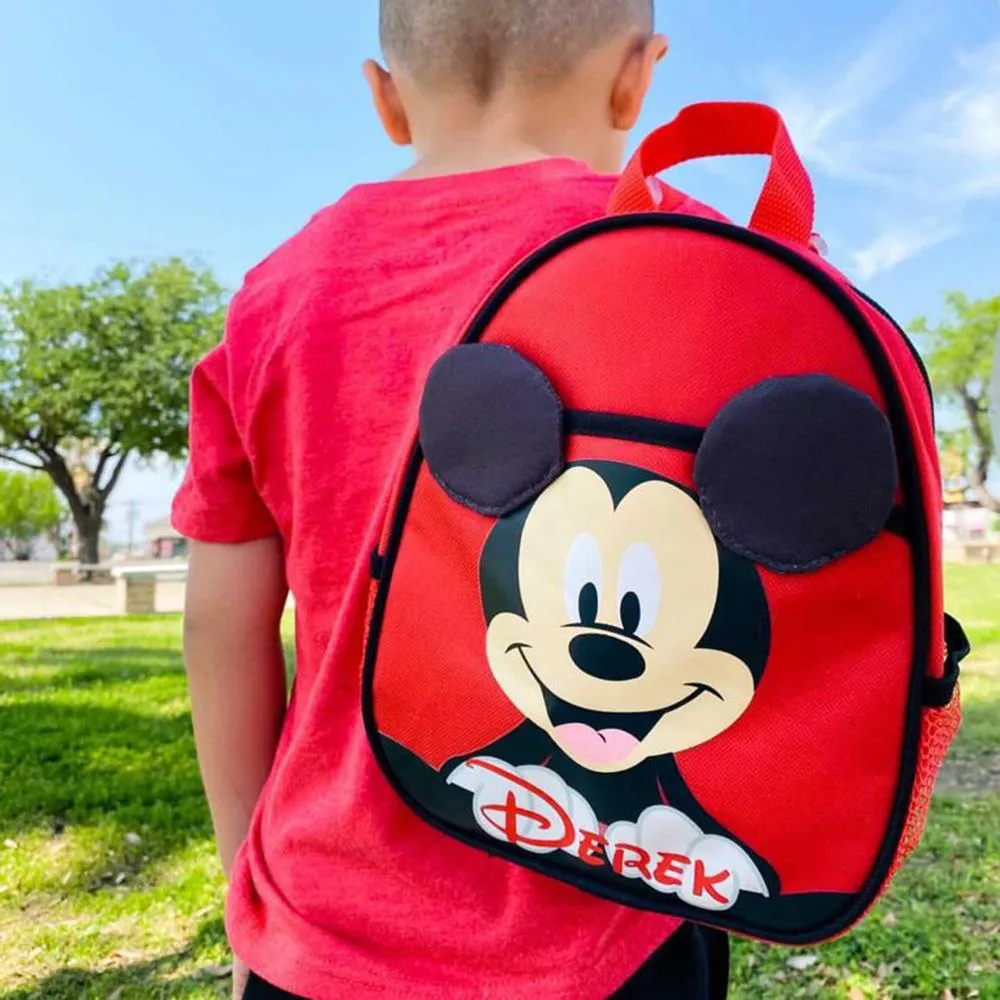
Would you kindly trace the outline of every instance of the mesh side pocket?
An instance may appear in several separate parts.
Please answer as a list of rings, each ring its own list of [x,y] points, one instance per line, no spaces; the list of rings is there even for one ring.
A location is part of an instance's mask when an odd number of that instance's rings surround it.
[[[937,776],[961,724],[961,712],[960,693],[957,688],[951,703],[944,709],[926,709],[923,714],[919,757],[912,798],[906,824],[887,884],[892,880],[906,861],[918,846],[923,836]]]

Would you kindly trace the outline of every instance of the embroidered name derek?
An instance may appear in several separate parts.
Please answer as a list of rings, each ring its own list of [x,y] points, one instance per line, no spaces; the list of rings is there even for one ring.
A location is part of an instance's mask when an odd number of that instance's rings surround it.
[[[471,793],[474,819],[487,835],[535,854],[550,854],[562,851],[593,867],[609,866],[616,876],[640,880],[659,893],[676,895],[682,902],[705,910],[724,911],[735,905],[741,892],[769,895],[765,880],[746,851],[728,838],[706,834],[685,814],[668,806],[651,806],[634,822],[621,821],[604,828],[586,799],[551,769],[534,765],[515,767],[495,758],[474,757],[453,770],[447,782]]]

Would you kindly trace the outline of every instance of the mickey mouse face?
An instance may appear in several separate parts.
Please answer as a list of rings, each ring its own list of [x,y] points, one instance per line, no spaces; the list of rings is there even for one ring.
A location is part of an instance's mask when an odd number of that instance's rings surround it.
[[[806,572],[867,544],[881,531],[891,511],[895,489],[895,464],[891,432],[884,416],[866,396],[825,375],[769,380],[726,405],[706,432],[695,462],[696,493],[644,469],[612,462],[584,462],[565,467],[562,454],[563,414],[557,395],[540,370],[512,351],[493,345],[469,345],[446,354],[430,377],[421,412],[421,440],[430,471],[454,500],[498,520],[480,558],[481,594],[487,622],[487,657],[495,679],[514,705],[578,765],[603,773],[625,772],[649,758],[678,752],[709,741],[734,724],[750,706],[768,658],[770,615],[756,564],[787,572]]]
[[[733,724],[750,705],[767,653],[769,622],[763,588],[751,564],[720,549],[693,496],[676,485],[642,469],[617,463],[590,462],[571,465],[531,506],[502,521],[490,536],[481,559],[482,598],[487,619],[487,658],[496,681],[516,707],[581,767],[606,773],[628,770],[648,758],[676,752],[708,741]]]

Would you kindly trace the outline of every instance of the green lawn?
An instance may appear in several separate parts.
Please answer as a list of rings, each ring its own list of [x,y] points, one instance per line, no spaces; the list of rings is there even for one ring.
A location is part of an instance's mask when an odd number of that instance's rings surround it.
[[[221,915],[222,881],[217,866],[197,774],[179,653],[180,621],[172,618],[0,626],[0,1000],[136,1000],[225,997],[229,983],[221,978],[227,958]],[[1000,579],[999,568],[954,568],[950,573],[951,605],[969,627],[978,648],[965,679],[966,722],[920,853],[863,928],[839,943],[808,952],[818,960],[804,972],[787,967],[790,952],[737,945],[734,997],[740,1000],[793,997],[971,999],[1000,1000]]]

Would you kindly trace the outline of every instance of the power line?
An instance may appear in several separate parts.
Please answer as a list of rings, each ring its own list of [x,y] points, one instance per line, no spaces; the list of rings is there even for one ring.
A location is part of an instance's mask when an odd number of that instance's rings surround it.
[[[132,555],[134,551],[135,539],[135,531],[138,520],[140,508],[139,502],[133,499],[126,502],[128,530],[128,555]]]
[[[142,256],[148,255],[161,256],[175,256],[188,259],[212,259],[232,265],[246,266],[246,260],[235,256],[225,251],[187,248],[182,249],[141,239],[125,241],[90,237],[82,235],[41,231],[35,229],[0,225],[0,235],[74,246],[91,246],[113,254],[113,244],[125,242],[138,249],[132,252]],[[246,243],[245,235],[233,238]]]

